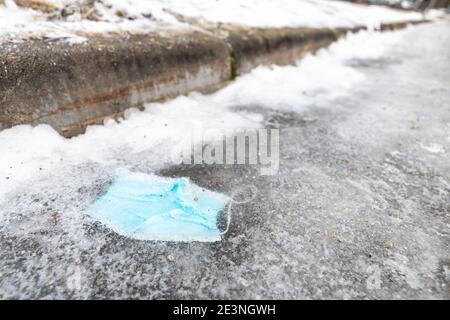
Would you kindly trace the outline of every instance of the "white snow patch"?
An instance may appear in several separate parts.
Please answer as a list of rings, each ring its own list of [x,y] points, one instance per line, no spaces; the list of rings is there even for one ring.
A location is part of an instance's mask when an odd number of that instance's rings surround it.
[[[421,13],[401,11],[379,6],[367,6],[337,1],[311,0],[282,0],[272,1],[250,0],[221,0],[217,1],[197,0],[178,1],[174,0],[165,0],[164,4],[171,10],[185,16],[202,18],[208,21],[239,24],[248,26],[269,27],[303,26],[314,27],[332,27],[341,26],[372,25],[384,22],[394,22],[408,20],[419,20],[423,18]]]
[[[57,18],[49,19],[51,15],[35,10],[18,7],[13,0],[6,0],[4,6],[0,6],[0,42],[9,41],[17,41],[31,38],[46,37],[67,39],[71,35],[76,38],[86,33],[114,33],[119,32],[140,33],[178,28],[191,28],[191,26],[178,20],[175,15],[181,15],[211,22],[222,23],[230,23],[256,27],[350,27],[358,25],[377,26],[381,23],[390,22],[420,20],[425,17],[420,13],[395,10],[386,7],[370,6],[365,6],[337,1],[313,0],[286,0],[272,1],[250,0],[220,0],[216,1],[204,0],[123,0],[119,1],[105,0],[94,4],[101,21],[90,20],[77,13],[64,18]],[[77,2],[72,0],[54,0],[52,2],[60,8]],[[425,18],[433,19],[443,15],[441,11],[431,10]]]
[[[445,149],[444,146],[441,145],[436,143],[430,143],[432,144],[425,145],[421,145],[423,149],[431,153],[445,153]]]
[[[87,19],[78,14],[71,15],[65,19],[50,19],[50,15],[36,10],[20,7],[15,4],[13,0],[5,0],[5,5],[0,7],[0,42],[13,41],[20,41],[35,38],[58,38],[76,43],[83,39],[83,35],[93,33],[119,33],[123,32],[138,33],[147,33],[153,31],[163,32],[165,30],[180,28],[188,28],[189,26],[180,22],[172,15],[164,11],[160,5],[153,6],[151,2],[143,1],[105,1],[95,4],[95,8],[101,16],[101,21],[96,21]],[[76,1],[54,1],[61,9],[63,5]],[[121,17],[115,13],[121,9],[127,16]]]

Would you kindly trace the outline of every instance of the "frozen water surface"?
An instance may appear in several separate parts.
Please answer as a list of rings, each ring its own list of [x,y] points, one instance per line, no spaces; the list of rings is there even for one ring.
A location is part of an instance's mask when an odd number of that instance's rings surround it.
[[[360,33],[343,39],[329,48],[288,67],[259,68],[219,92],[207,96],[195,94],[165,103],[148,105],[144,112],[130,111],[122,122],[107,121],[104,126],[91,126],[86,134],[69,140],[61,138],[51,128],[22,126],[0,132],[0,294],[2,298],[390,298],[449,298],[449,247],[450,151],[449,66],[450,53],[449,22],[444,21],[392,33]],[[218,242],[166,242],[137,240],[119,234],[85,212],[114,185],[118,168],[176,179],[186,177],[201,188],[228,195],[245,185],[253,185],[259,190],[254,201],[233,204],[233,217],[229,232]],[[261,176],[258,169],[250,166],[171,166],[170,159],[186,142],[186,137],[195,123],[201,123],[205,129],[280,127],[280,171],[274,176]],[[212,133],[204,139],[210,142],[216,138]]]

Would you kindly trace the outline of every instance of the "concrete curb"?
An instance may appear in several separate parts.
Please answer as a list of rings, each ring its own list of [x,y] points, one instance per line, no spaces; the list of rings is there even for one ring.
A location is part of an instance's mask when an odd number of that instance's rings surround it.
[[[241,75],[250,71],[254,68],[260,65],[267,65],[271,64],[284,65],[293,63],[307,53],[315,52],[316,50],[327,46],[338,38],[344,33],[340,31],[329,29],[289,28],[282,29],[235,29],[227,30],[227,36],[222,39],[227,42],[230,49],[230,57],[232,60],[232,65],[235,69],[231,71],[233,76]]]
[[[60,41],[50,44],[43,41],[31,41],[8,46],[0,51],[0,129],[23,123],[37,124],[46,123],[51,125],[65,136],[71,136],[80,132],[87,125],[101,121],[104,117],[113,116],[132,106],[138,106],[145,102],[165,99],[196,90],[202,91],[211,90],[217,85],[230,79],[230,59],[226,43],[215,37],[198,32],[164,35],[134,35],[130,37],[92,37],[86,44],[73,45]]]
[[[0,130],[20,124],[49,124],[65,136],[69,137],[83,132],[87,125],[101,123],[104,118],[117,116],[130,107],[141,107],[145,102],[159,101],[194,91],[211,92],[223,86],[238,75],[248,72],[258,65],[275,64],[283,65],[292,63],[306,54],[325,47],[346,33],[366,29],[366,27],[327,29],[294,28],[272,29],[248,29],[230,26],[221,27],[203,32],[181,31],[164,34],[129,35],[115,36],[92,36],[87,43],[75,44],[59,41],[34,40],[16,44],[4,44],[0,50]],[[394,30],[425,21],[382,24],[380,30]]]

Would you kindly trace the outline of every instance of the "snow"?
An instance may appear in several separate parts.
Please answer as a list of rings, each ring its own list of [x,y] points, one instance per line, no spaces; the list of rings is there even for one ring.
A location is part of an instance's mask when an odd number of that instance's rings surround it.
[[[295,66],[279,67],[261,67],[238,79],[228,87],[210,95],[194,94],[179,97],[165,103],[148,104],[145,111],[130,109],[121,121],[106,120],[104,125],[90,126],[85,134],[71,139],[65,139],[47,125],[31,126],[26,125],[18,126],[0,132],[0,234],[13,243],[29,243],[22,239],[38,242],[42,247],[39,254],[29,254],[26,248],[12,249],[13,259],[23,257],[24,272],[20,274],[23,279],[35,279],[34,288],[47,287],[49,279],[68,279],[67,288],[77,288],[77,294],[86,298],[91,291],[88,283],[78,276],[90,274],[85,265],[86,252],[99,252],[88,256],[89,265],[107,265],[113,269],[116,264],[129,259],[129,251],[101,252],[102,245],[110,240],[111,231],[105,228],[99,228],[97,220],[86,213],[90,206],[104,193],[115,178],[117,170],[126,169],[152,175],[170,165],[175,152],[185,149],[193,128],[200,125],[204,130],[247,129],[265,127],[264,109],[276,108],[300,113],[314,106],[315,99],[329,99],[346,95],[353,87],[364,79],[364,75],[347,64],[348,59],[363,57],[376,58],[402,38],[408,30],[382,33],[360,32],[340,40],[327,49],[322,50],[315,56],[308,56]],[[12,294],[30,292],[27,281],[4,280],[1,289],[4,294]],[[64,284],[55,287],[52,297],[63,297],[66,293]],[[137,277],[129,280],[135,284],[148,283],[148,279]],[[62,256],[65,262],[57,265],[48,262],[57,259]],[[223,190],[225,194],[232,196],[237,190]],[[210,135],[204,140],[211,141],[218,137]],[[165,275],[166,269],[162,268],[157,270]],[[13,263],[5,258],[4,265]],[[115,272],[108,272],[113,278]],[[248,109],[241,107],[256,107]]]
[[[9,41],[17,41],[34,38],[56,38],[67,39],[73,42],[72,38],[78,41],[82,39],[86,40],[84,36],[93,32],[98,33],[132,32],[134,33],[156,31],[162,31],[175,28],[186,27],[186,25],[177,21],[173,16],[155,8],[145,1],[139,3],[139,7],[125,6],[116,1],[105,1],[105,3],[111,2],[110,8],[100,3],[96,3],[95,7],[101,16],[101,20],[97,21],[89,20],[77,14],[71,15],[66,19],[51,19],[49,15],[39,11],[17,6],[13,0],[5,0],[5,6],[0,6],[0,42]],[[119,9],[125,9],[128,14],[124,17],[120,17],[115,14]],[[148,14],[151,6],[151,13],[158,16],[157,20],[143,17]],[[60,8],[65,4],[76,1],[55,2]]]
[[[71,139],[65,139],[49,126],[41,125],[34,127],[27,125],[17,126],[0,132],[0,196],[5,197],[7,193],[17,191],[26,184],[34,183],[53,175],[62,167],[69,167],[93,163],[97,166],[114,168],[144,162],[147,166],[147,170],[154,171],[170,163],[186,149],[186,144],[191,142],[193,130],[198,128],[212,134],[202,137],[207,141],[212,141],[224,130],[260,128],[264,126],[264,116],[256,111],[239,110],[240,106],[254,106],[260,108],[273,108],[295,112],[301,112],[313,104],[317,99],[330,100],[346,94],[349,90],[364,79],[364,75],[347,63],[349,59],[366,58],[377,58],[400,39],[409,29],[401,31],[384,33],[364,32],[352,34],[313,55],[309,55],[298,61],[296,65],[282,67],[276,66],[256,68],[250,73],[239,78],[229,86],[211,95],[193,93],[188,96],[181,96],[165,103],[149,103],[143,112],[130,108],[125,114],[125,118],[117,122],[111,119],[106,119],[104,125],[88,126],[86,133]],[[200,137],[192,143],[199,143]]]
[[[429,151],[431,153],[445,153],[445,149],[442,145],[434,143],[429,144],[431,145],[426,145],[422,146],[423,149]]]
[[[444,298],[448,295],[444,286],[449,271],[445,264],[448,225],[443,214],[449,189],[444,156],[436,166],[410,150],[418,146],[414,139],[430,135],[425,145],[433,142],[448,145],[429,133],[435,131],[446,138],[450,133],[442,129],[442,124],[449,123],[448,112],[442,104],[448,91],[441,91],[441,95],[419,94],[425,85],[432,89],[444,86],[446,78],[442,67],[446,65],[447,24],[442,29],[430,24],[394,33],[358,33],[338,42],[328,49],[299,62],[296,67],[258,69],[216,94],[181,97],[167,103],[149,105],[145,112],[131,110],[122,122],[107,121],[105,126],[90,127],[87,134],[68,140],[62,138],[47,126],[21,126],[0,132],[0,173],[1,295],[5,298],[110,298],[184,298],[260,298]],[[218,182],[231,189],[237,184],[257,182],[260,194],[257,201],[237,212],[231,235],[218,245],[193,244],[179,245],[134,241],[120,237],[92,222],[82,213],[109,185],[116,169],[122,167],[149,173],[164,165],[167,151],[178,145],[195,120],[211,127],[264,126],[263,109],[272,107],[261,99],[254,101],[254,92],[284,99],[277,107],[297,112],[309,111],[307,116],[324,116],[317,125],[286,125],[284,156],[288,156],[275,180],[252,179],[245,174],[237,181],[219,172]],[[348,61],[366,58],[370,61],[402,58],[412,50],[415,54],[390,67],[370,66],[366,78]],[[369,146],[389,137],[406,153],[399,161],[379,163],[373,153],[391,161],[383,149]],[[425,133],[415,130],[407,137],[390,124],[408,126],[408,115],[422,118]],[[341,138],[339,128],[352,128],[356,137],[369,130],[372,138],[356,145],[353,138]],[[316,58],[329,66],[329,72],[320,75],[308,67]],[[381,282],[381,290],[366,289],[367,276],[376,287],[379,270],[391,280]],[[378,122],[389,123],[380,130],[365,115],[376,115],[389,105],[388,111],[378,116]],[[303,98],[302,91],[318,94],[317,100]],[[330,96],[342,96],[341,106],[335,101],[322,101]],[[420,57],[430,53],[437,58],[430,64]],[[337,159],[352,159],[352,164],[336,165]],[[382,247],[385,240],[393,241],[394,250]],[[397,99],[385,89],[392,85]],[[286,82],[300,82],[284,90]],[[426,286],[415,290],[419,280]],[[294,175],[289,169],[291,165],[299,172]],[[310,79],[306,89],[302,79]],[[4,180],[5,173],[10,174],[11,180]],[[292,118],[304,119],[302,113]]]
[[[97,1],[93,8],[98,18],[93,20],[85,17],[78,12],[64,18],[59,12],[65,7],[80,1],[56,0],[51,1],[59,10],[53,13],[46,13],[17,6],[13,0],[5,0],[5,6],[0,5],[0,42],[9,41],[16,41],[32,38],[46,37],[66,39],[74,38],[79,42],[92,32],[101,33],[112,33],[121,32],[140,33],[154,31],[160,32],[177,28],[193,28],[189,24],[179,21],[175,15],[180,15],[208,22],[237,24],[255,27],[297,27],[301,26],[312,27],[349,27],[359,25],[375,26],[383,22],[389,22],[411,20],[422,20],[422,13],[399,11],[385,7],[365,6],[336,1],[314,0],[284,0],[274,1],[252,0],[247,1],[239,0],[216,1],[202,0],[186,0],[182,1],[168,0],[123,0],[119,1],[107,0]],[[434,11],[429,13],[431,17],[440,16],[440,12]]]
[[[418,20],[422,18],[421,14],[409,12],[401,12],[384,7],[365,6],[337,1],[309,0],[284,0],[272,1],[250,0],[246,1],[238,0],[216,1],[195,0],[181,1],[170,0],[166,2],[170,9],[185,16],[202,18],[208,21],[239,24],[258,27],[279,27],[296,26],[319,27],[351,26],[403,20]]]

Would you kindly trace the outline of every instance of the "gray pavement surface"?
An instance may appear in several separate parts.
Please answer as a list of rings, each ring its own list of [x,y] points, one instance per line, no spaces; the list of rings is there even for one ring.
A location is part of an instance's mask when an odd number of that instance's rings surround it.
[[[87,166],[84,170],[93,174],[80,176],[75,187],[66,186],[62,194],[54,185],[64,185],[64,177],[29,189],[33,197],[10,199],[4,210],[15,207],[14,212],[2,213],[12,218],[0,230],[0,297],[5,298],[143,298],[158,299],[173,298],[190,299],[201,298],[366,299],[450,299],[450,25],[448,21],[419,26],[381,59],[347,61],[368,77],[347,96],[331,101],[319,101],[305,112],[293,113],[270,110],[263,110],[267,126],[280,128],[280,169],[277,175],[260,176],[258,168],[250,166],[178,166],[161,169],[159,173],[168,176],[188,176],[199,185],[226,193],[238,186],[253,185],[258,188],[257,199],[234,207],[230,232],[219,243],[169,243],[131,240],[113,233],[100,225],[72,219],[70,229],[62,228],[67,219],[59,210],[73,210],[59,207],[54,203],[68,199],[75,203],[95,198],[108,181],[96,178],[100,169]],[[235,106],[254,111],[259,106]]]

